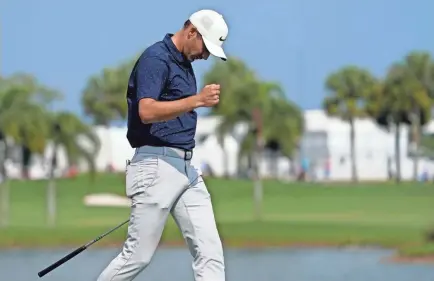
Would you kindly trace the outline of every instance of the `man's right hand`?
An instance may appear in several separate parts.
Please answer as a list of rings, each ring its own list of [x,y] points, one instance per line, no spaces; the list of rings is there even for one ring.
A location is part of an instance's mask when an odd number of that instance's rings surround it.
[[[197,94],[199,108],[200,107],[211,107],[219,103],[220,89],[220,85],[216,84],[209,84],[211,85],[206,85],[198,95]]]

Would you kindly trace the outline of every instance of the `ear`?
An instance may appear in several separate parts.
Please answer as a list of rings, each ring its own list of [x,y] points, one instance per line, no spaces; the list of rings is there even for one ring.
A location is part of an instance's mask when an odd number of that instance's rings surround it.
[[[188,36],[189,40],[190,38],[194,38],[197,37],[198,33],[197,28],[191,25],[188,30]]]

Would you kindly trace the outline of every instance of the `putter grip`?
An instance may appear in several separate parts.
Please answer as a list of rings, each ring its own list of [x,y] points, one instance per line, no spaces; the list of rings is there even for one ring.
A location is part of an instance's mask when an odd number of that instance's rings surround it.
[[[87,248],[85,245],[84,245],[79,248],[78,248],[61,259],[57,261],[51,265],[44,269],[38,273],[38,276],[41,277],[45,275],[56,268],[69,260],[77,255],[83,251]]]

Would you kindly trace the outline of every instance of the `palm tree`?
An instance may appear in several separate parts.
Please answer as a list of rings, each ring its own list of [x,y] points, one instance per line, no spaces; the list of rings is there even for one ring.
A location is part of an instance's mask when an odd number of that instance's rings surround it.
[[[220,103],[211,109],[210,115],[220,116],[224,117],[219,125],[217,129],[217,135],[218,141],[223,151],[223,168],[225,177],[228,177],[229,173],[228,168],[228,156],[225,147],[225,137],[233,131],[235,125],[241,121],[250,122],[251,113],[248,108],[246,111],[241,111],[239,106],[245,95],[249,93],[245,91],[249,82],[257,80],[253,73],[242,60],[233,57],[226,62],[221,62],[220,60],[216,60],[211,69],[204,75],[203,86],[214,83],[220,84],[222,91]]]
[[[82,99],[82,103],[86,114],[92,117],[95,125],[99,125],[108,126],[112,120],[125,119],[127,111],[127,106],[125,98],[128,79],[127,81],[122,73],[118,69],[105,68],[100,75],[95,75],[90,77],[83,92]]]
[[[408,79],[413,79],[415,83],[419,83],[429,97],[434,98],[434,63],[429,52],[411,52],[405,57],[403,65]],[[417,180],[418,170],[418,151],[420,143],[421,127],[422,125],[418,117],[421,113],[419,107],[415,106],[412,110],[410,117],[411,121],[411,139],[413,146],[412,152],[414,160],[413,173],[414,180]]]
[[[425,52],[411,52],[405,57],[404,61],[404,65],[407,69],[408,73],[407,74],[417,80],[422,86],[431,98],[434,98],[434,64],[433,59],[430,54],[431,53]]]
[[[1,176],[0,185],[0,227],[5,227],[8,225],[9,209],[9,185],[7,172],[6,167],[6,160],[8,156],[7,145],[7,136],[3,132],[2,128],[0,126],[0,140],[2,144],[2,150],[0,171],[0,178]],[[3,101],[5,96],[5,80],[0,77],[0,121],[1,119],[2,113],[5,109]]]
[[[304,131],[304,121],[303,114],[298,106],[292,102],[285,99],[275,98],[271,100],[271,104],[269,112],[266,113],[265,119],[267,124],[264,128],[264,134],[268,144],[271,146],[275,146],[274,149],[278,151],[288,158],[289,161],[293,163],[294,159],[294,154],[298,147],[300,138]]]
[[[2,192],[2,203],[3,225],[7,225],[8,199],[8,177],[5,164],[8,155],[9,139],[17,145],[21,145],[27,157],[31,153],[42,153],[44,149],[48,133],[48,126],[46,120],[46,111],[43,104],[48,104],[61,96],[57,92],[38,83],[36,79],[30,75],[24,74],[16,74],[1,81],[0,94],[0,130],[3,142],[3,154],[2,174],[4,181]],[[27,165],[23,162],[23,172],[26,172]]]
[[[412,124],[414,120],[415,108],[417,108],[417,119],[419,124],[423,125],[430,120],[430,116],[431,100],[424,88],[415,77],[408,75],[408,68],[403,64],[394,64],[389,70],[385,79],[382,84],[380,90],[368,98],[368,103],[376,110],[369,111],[370,115],[374,117],[377,123],[381,126],[389,130],[393,126],[395,130],[395,145],[396,179],[397,183],[401,181],[401,154],[400,131],[401,125]]]
[[[125,119],[127,114],[127,110],[126,93],[129,76],[136,60],[129,60],[115,67],[103,69],[100,74],[91,76],[88,81],[83,92],[81,101],[85,111],[85,114],[92,117],[94,125],[101,125],[108,128],[111,122]],[[112,156],[111,153],[108,157],[109,164],[107,163],[108,168],[112,163]],[[110,147],[111,143],[109,134],[106,138]]]
[[[74,114],[67,112],[59,112],[52,115],[50,120],[52,124],[50,138],[52,143],[53,151],[51,158],[50,165],[49,180],[47,188],[47,212],[48,222],[51,227],[55,224],[56,214],[56,204],[55,171],[57,167],[58,157],[58,149],[61,148],[65,149],[68,166],[78,165],[80,161],[84,160],[85,161],[93,177],[96,171],[95,159],[101,145],[98,137],[93,131],[91,127],[84,123]]]
[[[222,88],[221,100],[218,106],[212,108],[211,114],[218,115],[222,118],[217,130],[221,144],[224,147],[223,137],[233,131],[236,124],[245,123],[248,127],[247,132],[241,140],[239,154],[239,164],[243,158],[247,158],[251,164],[254,176],[254,189],[255,215],[258,220],[261,216],[262,187],[259,170],[259,161],[262,157],[262,153],[265,143],[276,140],[288,156],[292,154],[294,143],[301,134],[300,123],[302,123],[301,113],[295,105],[286,100],[283,90],[279,84],[273,82],[261,81],[242,61],[233,58],[226,63],[217,62],[205,76],[205,84],[214,83],[220,84]]]
[[[356,160],[355,143],[355,130],[354,123],[356,118],[366,116],[366,97],[376,84],[375,78],[367,71],[356,66],[347,66],[337,72],[332,73],[326,80],[326,88],[331,94],[324,99],[323,105],[329,116],[335,116],[347,122],[350,127],[350,147],[351,163],[352,179],[355,183],[358,181]]]

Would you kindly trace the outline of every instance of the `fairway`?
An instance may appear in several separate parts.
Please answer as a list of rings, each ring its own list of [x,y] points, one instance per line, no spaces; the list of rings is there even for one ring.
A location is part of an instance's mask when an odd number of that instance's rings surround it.
[[[427,230],[434,227],[434,187],[428,184],[343,184],[317,184],[281,183],[274,181],[264,181],[264,189],[263,214],[261,220],[254,220],[253,185],[250,181],[238,180],[206,179],[213,201],[219,228],[226,246],[257,246],[298,244],[317,245],[344,245],[349,244],[362,245],[371,244],[399,248],[405,253],[414,255],[434,253],[434,247],[427,242],[425,235]],[[47,227],[45,209],[46,181],[11,181],[11,201],[10,228],[0,230],[0,247],[15,246],[41,247],[54,246],[79,245],[91,239],[128,218],[129,208],[87,207],[83,205],[83,197],[90,193],[108,192],[124,195],[124,177],[120,175],[98,175],[95,182],[91,183],[88,177],[57,181],[57,199],[58,207],[57,226],[51,229]],[[182,238],[171,217],[161,241],[171,244],[183,243]],[[123,228],[98,242],[99,246],[123,243],[127,227]]]

